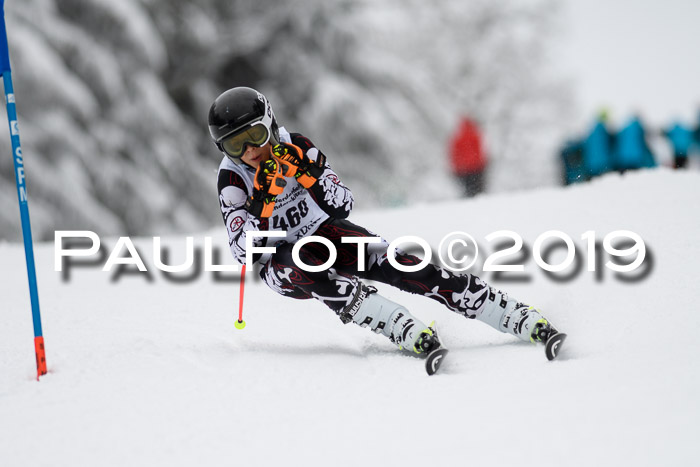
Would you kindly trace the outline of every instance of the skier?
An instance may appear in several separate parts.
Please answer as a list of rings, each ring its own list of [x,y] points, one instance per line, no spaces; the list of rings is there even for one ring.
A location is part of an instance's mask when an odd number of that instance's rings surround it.
[[[386,336],[400,349],[422,356],[442,347],[433,325],[427,326],[402,306],[385,298],[373,287],[361,282],[367,279],[389,284],[402,290],[432,298],[458,314],[485,322],[499,331],[509,333],[525,341],[544,342],[557,332],[539,311],[489,286],[474,275],[457,275],[431,263],[418,272],[403,272],[394,268],[387,259],[388,242],[368,243],[362,259],[358,257],[358,244],[341,242],[343,237],[377,237],[373,233],[347,219],[353,207],[353,196],[328,163],[325,156],[308,138],[298,133],[290,133],[278,125],[270,103],[262,93],[248,87],[236,87],[226,91],[216,98],[210,109],[208,120],[211,137],[224,156],[218,170],[218,188],[221,212],[228,232],[230,248],[235,260],[244,265],[246,261],[246,237],[250,231],[286,230],[285,238],[255,237],[252,244],[256,246],[276,246],[275,253],[255,254],[253,260],[262,264],[260,276],[267,285],[279,294],[298,299],[316,298],[335,312],[343,323],[354,323]],[[330,268],[319,272],[308,272],[298,267],[291,252],[296,241],[310,235],[325,237],[336,247],[337,258]],[[315,241],[300,247],[299,257],[307,265],[323,265],[329,258],[329,250]],[[397,250],[395,257],[398,263],[407,266],[419,264],[421,259]]]

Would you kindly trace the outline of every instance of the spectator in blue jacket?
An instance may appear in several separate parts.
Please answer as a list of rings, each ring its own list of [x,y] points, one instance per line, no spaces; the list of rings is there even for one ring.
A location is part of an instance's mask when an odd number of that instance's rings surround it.
[[[689,151],[693,142],[693,131],[676,121],[673,126],[663,132],[663,135],[667,137],[672,146],[674,154],[674,166],[676,169],[685,167],[687,163]]]
[[[612,170],[612,158],[613,136],[606,126],[607,120],[607,113],[603,110],[599,115],[597,120],[593,128],[583,143],[583,156],[585,171],[589,177],[597,176]]]
[[[698,118],[697,125],[693,133],[693,137],[696,150],[700,148],[700,111],[698,114]]]
[[[621,172],[632,169],[637,169],[645,167],[655,167],[656,163],[653,155],[646,141],[646,132],[639,117],[635,116],[631,120],[617,135],[613,160],[615,169]]]
[[[565,185],[586,181],[589,179],[584,167],[583,154],[583,141],[579,139],[575,140],[570,140],[566,141],[560,151],[560,155],[563,171],[563,181]]]

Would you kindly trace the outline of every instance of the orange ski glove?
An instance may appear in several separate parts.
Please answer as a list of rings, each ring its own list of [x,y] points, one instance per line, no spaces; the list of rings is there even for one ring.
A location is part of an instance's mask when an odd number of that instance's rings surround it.
[[[298,146],[288,143],[280,143],[272,148],[273,155],[287,166],[284,172],[284,177],[293,177],[305,188],[309,188],[314,185],[323,172],[325,165],[325,156],[319,152],[319,156],[317,161],[311,160]]]
[[[245,207],[248,212],[253,215],[260,218],[265,218],[270,217],[274,209],[277,195],[282,193],[287,183],[284,177],[284,172],[289,170],[286,165],[279,162],[272,158],[259,164],[255,175],[253,195],[247,201]]]

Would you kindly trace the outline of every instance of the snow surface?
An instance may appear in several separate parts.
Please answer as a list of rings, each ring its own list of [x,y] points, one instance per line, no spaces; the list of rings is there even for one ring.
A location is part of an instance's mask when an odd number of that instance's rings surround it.
[[[388,238],[417,234],[435,246],[451,230],[466,230],[486,246],[484,235],[500,229],[515,229],[530,246],[541,232],[560,228],[582,246],[581,233],[594,229],[599,239],[612,230],[629,229],[642,236],[653,256],[653,267],[645,280],[627,284],[606,270],[600,282],[584,268],[573,280],[558,284],[535,270],[533,260],[525,262],[530,283],[495,283],[502,289],[541,308],[570,338],[560,361],[547,362],[541,349],[446,311],[433,301],[380,285],[380,292],[408,307],[423,320],[438,319],[444,343],[452,350],[440,374],[428,378],[419,360],[401,354],[383,338],[357,326],[345,325],[319,303],[282,298],[248,274],[244,317],[249,325],[241,332],[232,326],[237,315],[238,288],[235,282],[215,283],[208,274],[186,285],[170,283],[156,270],[150,283],[141,275],[126,275],[113,283],[98,267],[74,269],[67,283],[53,269],[53,243],[38,244],[36,251],[49,374],[36,382],[29,303],[21,244],[0,244],[2,299],[0,319],[0,466],[150,465],[351,465],[688,466],[698,459],[700,356],[697,268],[700,258],[700,219],[693,201],[700,197],[700,174],[658,170],[623,175],[612,174],[583,186],[483,197],[468,201],[359,213],[351,218]],[[153,268],[151,238],[137,241],[148,267]],[[223,227],[195,237],[213,236],[218,247],[227,248]],[[168,246],[184,245],[183,238],[170,238]],[[102,239],[111,248],[116,239]]]

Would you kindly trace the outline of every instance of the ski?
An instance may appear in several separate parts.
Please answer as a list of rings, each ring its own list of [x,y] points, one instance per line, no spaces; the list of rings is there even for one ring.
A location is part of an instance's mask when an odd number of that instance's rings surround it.
[[[445,357],[448,353],[448,349],[441,347],[434,350],[429,353],[426,358],[425,367],[428,375],[432,375],[436,373],[439,369]]]
[[[568,335],[564,333],[556,333],[548,338],[545,345],[545,352],[547,359],[551,361],[555,359],[558,355],[564,342]]]

